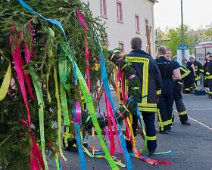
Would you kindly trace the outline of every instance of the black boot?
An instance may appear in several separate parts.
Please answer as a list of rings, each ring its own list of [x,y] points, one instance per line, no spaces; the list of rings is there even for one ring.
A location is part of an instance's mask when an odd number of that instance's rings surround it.
[[[188,121],[187,119],[186,121],[181,123],[184,125],[189,125],[187,126],[191,125]]]
[[[131,141],[130,141],[126,139],[125,138],[126,143],[126,147],[129,153],[130,153],[134,152],[132,150],[132,146]]]

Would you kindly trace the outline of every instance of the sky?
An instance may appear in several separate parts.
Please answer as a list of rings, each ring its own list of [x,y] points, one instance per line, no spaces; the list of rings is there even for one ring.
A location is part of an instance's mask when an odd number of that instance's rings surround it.
[[[196,30],[199,28],[204,28],[209,26],[210,24],[212,28],[212,0],[183,0],[183,6],[184,24],[188,25],[191,28]],[[172,28],[173,28],[177,27],[181,25],[181,0],[157,0],[160,2],[155,4],[155,22],[156,28],[159,27],[164,31],[167,27]]]

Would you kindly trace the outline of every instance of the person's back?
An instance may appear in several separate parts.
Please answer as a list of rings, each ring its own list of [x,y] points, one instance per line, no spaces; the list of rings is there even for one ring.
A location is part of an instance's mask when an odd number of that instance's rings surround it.
[[[166,49],[166,59],[170,60],[176,67],[177,70],[179,75],[180,75],[180,79],[174,81],[174,96],[173,94],[174,100],[176,107],[180,120],[180,122],[184,125],[190,125],[190,123],[188,121],[188,117],[184,102],[183,103],[183,98],[181,93],[182,85],[182,77],[184,77],[190,73],[187,72],[191,72],[188,69],[184,68],[176,61],[172,55],[171,49],[167,48],[169,49]],[[172,120],[173,122],[174,120],[174,115],[173,113]]]
[[[148,54],[142,50],[140,49],[136,49],[134,50],[133,50],[127,55],[125,59],[126,61],[131,63],[133,67],[136,71],[136,73],[140,79],[142,86],[142,90],[141,103],[143,103],[143,106],[141,107],[141,111],[150,111],[150,109],[147,105],[147,107],[144,106],[144,104],[155,103],[157,103],[157,99],[156,92],[157,91],[161,89],[161,80],[160,73],[153,58]],[[156,112],[157,111],[157,107],[152,107],[152,112]],[[150,89],[151,89],[151,91],[147,90]]]
[[[157,65],[151,56],[142,50],[141,51],[142,43],[142,42],[140,38],[136,37],[131,40],[131,44],[132,50],[129,54],[124,57],[125,61],[129,63],[136,70],[135,74],[139,77],[141,85],[141,92],[140,103],[138,103],[139,111],[142,112],[143,117],[146,129],[146,135],[145,140],[147,140],[147,148],[151,156],[153,154],[157,146],[156,139],[155,118],[155,113],[157,110],[157,93],[161,92],[161,85],[162,87],[160,72],[157,66]],[[134,129],[138,128],[136,122],[138,121],[133,121],[134,125],[133,126]],[[133,117],[134,120],[137,117]]]
[[[175,64],[171,61],[167,60],[165,56],[166,54],[166,48],[162,46],[158,48],[158,56],[159,56],[156,60],[158,66],[161,73],[163,88],[162,86],[162,91],[161,95],[159,99],[158,106],[159,111],[158,112],[158,117],[159,127],[160,133],[169,133],[167,132],[171,129],[172,123],[172,114],[173,106],[174,98],[173,100],[174,86],[174,80],[180,79],[180,75],[178,75]]]
[[[159,69],[161,73],[162,80],[172,80],[173,71],[176,67],[175,68],[174,63],[166,59],[165,56],[160,56],[160,57],[156,59],[156,61],[158,65]]]

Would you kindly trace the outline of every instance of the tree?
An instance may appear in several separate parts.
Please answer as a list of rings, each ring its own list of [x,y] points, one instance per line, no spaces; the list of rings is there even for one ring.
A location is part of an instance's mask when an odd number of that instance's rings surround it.
[[[4,99],[0,101],[0,168],[9,169],[30,169],[29,157],[34,160],[31,148],[35,148],[38,144],[42,150],[42,155],[45,155],[46,151],[50,151],[52,157],[60,149],[60,145],[59,141],[61,124],[71,117],[73,119],[72,111],[74,106],[72,101],[78,100],[83,107],[82,92],[79,83],[75,83],[75,68],[72,60],[68,59],[71,54],[84,78],[86,77],[86,68],[88,64],[85,58],[86,53],[85,50],[86,45],[85,38],[87,38],[89,53],[91,91],[94,102],[96,99],[97,81],[100,81],[100,70],[95,66],[99,64],[99,49],[92,28],[98,33],[101,42],[105,41],[106,35],[104,26],[100,23],[98,18],[93,18],[91,12],[88,7],[79,0],[51,0],[39,1],[25,0],[28,4],[46,18],[56,19],[61,22],[66,36],[66,40],[63,33],[57,26],[30,12],[23,8],[17,0],[1,1],[0,10],[0,47],[1,51],[0,56],[1,60],[0,71],[0,88],[7,71],[9,63],[12,63],[12,77],[13,83]],[[77,9],[83,13],[85,20],[88,24],[88,29],[85,31],[77,18]],[[66,53],[69,46],[72,53]],[[66,115],[66,105],[69,113]],[[28,92],[25,96],[23,91]],[[29,109],[31,115],[29,119]],[[28,87],[27,91],[24,87]],[[62,108],[62,116],[60,115]],[[31,81],[31,88],[29,86]],[[35,146],[33,142],[37,143]]]
[[[211,39],[212,41],[212,28],[209,28],[205,30],[204,33],[210,41]]]
[[[163,45],[171,49],[172,50],[172,54],[175,55],[177,54],[177,46],[181,44],[182,44],[181,41],[181,27],[177,27],[179,28],[174,28],[168,29],[167,34],[166,32],[164,36],[163,37],[163,38],[166,37],[166,41],[162,41],[161,39],[160,43],[161,41],[161,45]],[[187,34],[189,33],[189,28],[188,26],[184,26],[184,38],[185,44],[189,46],[189,50],[193,50],[195,43],[197,39],[197,36],[195,35],[191,35]]]

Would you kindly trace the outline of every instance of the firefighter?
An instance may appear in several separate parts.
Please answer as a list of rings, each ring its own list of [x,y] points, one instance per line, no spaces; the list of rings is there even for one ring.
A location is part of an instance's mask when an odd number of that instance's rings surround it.
[[[184,79],[184,88],[183,92],[187,94],[191,93],[191,89],[192,90],[195,83],[195,78],[196,76],[194,64],[186,59],[183,59],[183,62],[188,70],[190,70],[190,72],[188,76]]]
[[[196,77],[195,78],[195,83],[197,86],[197,81],[199,81],[201,77],[201,75],[204,71],[202,64],[198,61],[196,61],[195,56],[191,56],[190,55],[189,60],[194,64]]]
[[[209,53],[206,58],[207,59],[207,63],[205,69],[205,78],[206,78],[209,89],[209,90],[208,94],[210,99],[212,99],[212,54],[210,53]]]
[[[178,73],[179,75],[180,73],[181,79],[174,81],[174,100],[175,104],[180,120],[180,122],[184,125],[190,125],[190,123],[188,121],[188,117],[185,105],[183,101],[182,94],[181,95],[182,85],[182,77],[180,67],[180,65],[175,59],[172,55],[171,49],[167,48],[166,53],[166,59],[172,61],[175,65],[177,67]],[[174,119],[174,114],[173,117],[172,122]]]
[[[160,71],[161,72],[162,82],[162,92],[160,98],[159,96],[158,109],[158,115],[159,129],[159,133],[166,134],[168,134],[171,129],[172,123],[172,116],[174,97],[173,99],[174,89],[174,81],[176,81],[180,79],[179,69],[178,71],[177,68],[171,61],[167,60],[165,56],[166,54],[166,48],[163,46],[162,46],[158,48],[158,57],[156,60],[157,63]]]
[[[152,56],[141,50],[142,46],[142,40],[138,37],[136,37],[131,40],[131,46],[132,50],[129,54],[124,57],[125,61],[132,66],[135,70],[135,74],[139,77],[141,85],[141,91],[140,102],[138,103],[139,111],[142,112],[143,119],[145,124],[146,132],[147,148],[149,152],[149,154],[151,157],[154,153],[157,146],[156,134],[155,123],[155,114],[157,111],[157,97],[161,92],[162,84],[160,72],[156,63],[152,57]],[[134,133],[137,126],[137,122],[139,121],[135,118],[133,125]]]

